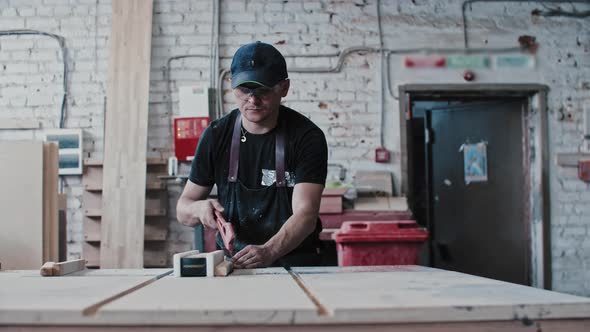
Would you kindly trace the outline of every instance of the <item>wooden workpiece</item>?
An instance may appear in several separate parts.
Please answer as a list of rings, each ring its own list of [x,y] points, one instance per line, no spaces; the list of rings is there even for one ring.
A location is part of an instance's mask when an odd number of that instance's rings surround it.
[[[12,269],[38,269],[43,262],[43,223],[44,209],[43,197],[45,193],[43,189],[43,180],[44,168],[43,164],[44,148],[42,142],[26,141],[0,141],[0,182],[3,188],[0,198],[0,211],[2,211],[2,222],[0,222],[0,234],[4,234],[0,240],[0,258],[3,270]]]
[[[69,261],[54,263],[56,262],[47,262],[41,267],[40,272],[41,276],[62,276],[83,270],[85,269],[86,261],[83,259],[78,259]]]
[[[293,331],[409,331],[432,332],[511,331],[587,331],[590,326],[590,299],[513,284],[464,274],[417,266],[381,266],[377,267],[298,267],[288,271],[281,268],[237,270],[226,278],[177,278],[164,275],[172,271],[146,272],[142,270],[87,270],[59,278],[43,278],[35,271],[0,271],[0,325],[12,324],[17,328],[35,327],[40,329],[67,330],[67,325],[76,324],[70,331],[119,329],[132,326],[135,330],[184,331],[267,331],[278,328]],[[325,313],[320,313],[318,305],[325,308]]]
[[[215,265],[214,271],[214,275],[217,277],[225,277],[229,275],[229,274],[233,272],[234,267],[232,262],[227,260],[223,260],[223,261],[216,266]]]

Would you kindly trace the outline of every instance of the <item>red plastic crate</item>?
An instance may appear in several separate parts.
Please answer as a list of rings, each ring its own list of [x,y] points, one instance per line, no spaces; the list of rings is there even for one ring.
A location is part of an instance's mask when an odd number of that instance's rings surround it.
[[[413,221],[369,221],[367,222],[344,222],[339,231],[333,234],[333,238],[336,242],[339,266],[395,265],[418,265],[418,257],[421,247],[428,238],[428,234],[426,230],[418,225]]]

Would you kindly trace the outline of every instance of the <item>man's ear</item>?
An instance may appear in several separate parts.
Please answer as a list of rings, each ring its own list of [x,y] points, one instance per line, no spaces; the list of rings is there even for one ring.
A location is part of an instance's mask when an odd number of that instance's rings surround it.
[[[290,81],[288,78],[280,83],[281,85],[281,97],[286,97],[288,93],[290,86]]]

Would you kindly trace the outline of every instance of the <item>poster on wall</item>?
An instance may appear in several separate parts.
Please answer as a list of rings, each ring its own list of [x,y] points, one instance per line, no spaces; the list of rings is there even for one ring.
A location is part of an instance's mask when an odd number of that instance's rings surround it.
[[[466,184],[469,184],[473,182],[487,182],[488,178],[487,163],[487,142],[480,142],[475,144],[463,144],[459,150],[459,151],[463,151],[464,159],[464,179]]]
[[[56,129],[46,131],[44,139],[45,141],[58,143],[59,148],[58,153],[59,157],[58,161],[59,169],[59,175],[69,175],[73,174],[77,175],[82,174],[82,129]]]

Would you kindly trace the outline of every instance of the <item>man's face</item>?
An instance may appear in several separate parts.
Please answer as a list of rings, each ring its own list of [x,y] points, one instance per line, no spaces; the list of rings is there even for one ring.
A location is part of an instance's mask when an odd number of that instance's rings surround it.
[[[283,80],[271,88],[264,87],[254,83],[245,83],[232,90],[236,98],[240,112],[248,121],[262,125],[264,125],[274,119],[273,115],[277,114],[280,104],[281,98],[287,95],[289,88],[289,80]]]

